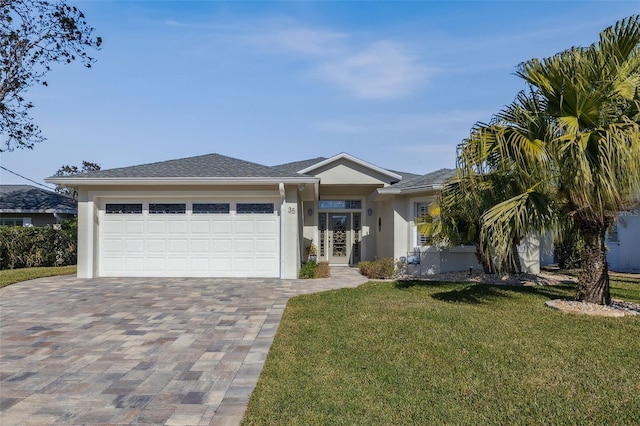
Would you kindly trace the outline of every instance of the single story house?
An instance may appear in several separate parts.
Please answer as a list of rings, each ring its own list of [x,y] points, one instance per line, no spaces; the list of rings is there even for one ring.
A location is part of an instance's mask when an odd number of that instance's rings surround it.
[[[68,218],[73,218],[77,213],[77,208],[73,199],[68,196],[29,185],[0,185],[0,226],[53,226]]]
[[[387,257],[397,259],[408,256],[425,242],[417,230],[416,218],[422,215],[437,195],[443,181],[453,174],[453,170],[444,169],[422,176],[385,169],[344,152],[329,158],[318,158],[275,166],[268,166],[216,154],[212,154],[149,164],[47,178],[47,182],[77,188],[79,228],[78,276],[84,278],[103,276],[277,277],[284,279],[297,278],[301,263],[306,260],[306,250],[312,243],[317,249],[318,260],[335,265],[356,265],[359,261]],[[462,268],[466,270],[475,257],[470,249]],[[433,272],[444,271],[440,265]]]

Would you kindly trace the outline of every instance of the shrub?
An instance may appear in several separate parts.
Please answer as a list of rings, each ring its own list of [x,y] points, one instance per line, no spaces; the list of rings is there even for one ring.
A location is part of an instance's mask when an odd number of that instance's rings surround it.
[[[36,267],[61,266],[75,264],[77,260],[77,235],[73,223],[64,223],[60,230],[49,227],[22,227],[16,226],[12,227],[0,226],[0,269],[10,269]]]
[[[330,276],[330,267],[328,262],[319,262],[318,265],[317,278],[329,278]]]
[[[369,278],[374,279],[388,279],[393,277],[395,269],[395,261],[391,258],[383,258],[379,259],[375,259],[374,261],[363,261],[358,263],[358,267],[361,274]]]
[[[309,261],[305,263],[303,263],[299,273],[299,279],[310,279],[317,278],[318,274],[318,264],[313,261]]]

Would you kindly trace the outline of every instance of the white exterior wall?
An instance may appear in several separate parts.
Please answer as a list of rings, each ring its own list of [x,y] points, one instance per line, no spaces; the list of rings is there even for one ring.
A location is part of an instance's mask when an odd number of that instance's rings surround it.
[[[524,238],[517,248],[520,260],[522,272],[526,273],[537,274],[540,272],[540,242],[538,237],[530,235]]]
[[[96,221],[96,211],[93,200],[86,189],[81,189],[78,193],[78,245],[77,278],[92,278],[95,276],[94,271],[94,257],[96,253],[95,249],[97,244],[97,240],[95,236],[96,231],[94,225]]]
[[[283,270],[281,270],[281,278],[286,279],[294,279],[298,278],[300,263],[299,238],[298,232],[299,226],[298,195],[296,186],[290,186],[285,188],[286,197],[283,211],[281,211],[282,222],[281,230],[282,234],[283,249],[281,249],[281,263]]]
[[[610,269],[614,271],[627,272],[640,272],[640,208],[638,209],[620,213],[617,221],[618,233],[618,242],[607,241],[607,245],[609,249],[607,256]]]

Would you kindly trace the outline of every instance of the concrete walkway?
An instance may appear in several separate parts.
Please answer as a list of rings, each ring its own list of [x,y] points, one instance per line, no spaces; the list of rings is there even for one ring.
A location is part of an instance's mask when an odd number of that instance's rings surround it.
[[[332,268],[332,278],[315,280],[164,278],[160,279],[108,278],[85,280],[69,276],[46,278],[16,284],[0,289],[0,425],[90,424],[236,425],[241,421],[251,393],[256,384],[288,299],[296,295],[358,285],[368,281],[352,268]]]

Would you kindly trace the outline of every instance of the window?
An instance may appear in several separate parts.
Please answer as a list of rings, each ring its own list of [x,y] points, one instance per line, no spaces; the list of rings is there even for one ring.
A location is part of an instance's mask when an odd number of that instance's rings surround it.
[[[182,203],[161,203],[163,204],[149,203],[149,214],[186,214],[186,204]]]
[[[22,218],[0,218],[0,226],[23,226],[24,222]]]
[[[429,203],[423,202],[415,203],[415,219],[414,221],[416,225],[416,245],[421,246],[425,245],[429,243],[430,237],[420,233],[420,224],[425,222],[425,217],[429,216]]]
[[[194,203],[192,209],[193,214],[228,214],[230,211],[230,205],[227,203]]]
[[[238,203],[236,207],[236,212],[239,214],[269,214],[274,213],[274,203]]]
[[[361,209],[361,200],[320,200],[318,203],[318,209],[337,209],[339,210],[344,209]]]
[[[106,214],[142,214],[142,204],[106,204],[105,209]]]

